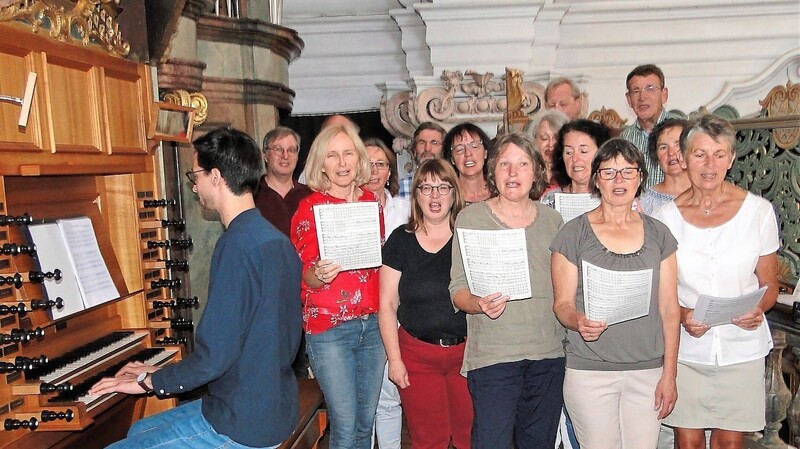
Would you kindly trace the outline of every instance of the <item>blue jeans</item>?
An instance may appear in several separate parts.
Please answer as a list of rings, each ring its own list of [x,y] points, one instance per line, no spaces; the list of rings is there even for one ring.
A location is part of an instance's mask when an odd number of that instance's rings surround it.
[[[534,449],[550,449],[554,447],[561,412],[563,405],[563,384],[565,369],[565,358],[535,360],[526,360],[496,364],[467,372],[468,387],[473,400],[474,410],[474,419],[472,431],[472,449],[508,449],[512,447],[512,438],[517,448]]]
[[[358,319],[350,320],[322,333],[306,335],[306,348],[313,371],[324,395],[330,420],[330,449],[370,449],[372,431],[383,375],[383,371],[386,358],[378,326],[377,314],[371,314]]]
[[[251,447],[239,444],[227,437],[216,432],[201,414],[201,400],[196,400],[191,402],[138,421],[132,425],[126,438],[107,447],[106,449],[149,449],[153,448],[170,449],[247,449]],[[276,449],[277,445],[264,449]]]

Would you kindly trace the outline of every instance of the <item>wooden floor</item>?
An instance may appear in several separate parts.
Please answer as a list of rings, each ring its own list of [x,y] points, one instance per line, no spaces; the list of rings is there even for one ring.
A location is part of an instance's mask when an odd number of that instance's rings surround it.
[[[401,449],[410,449],[410,438],[406,427],[404,423],[401,439]],[[329,438],[328,431],[326,431],[319,444],[318,449],[328,449]],[[374,447],[377,449],[378,447],[377,442]]]

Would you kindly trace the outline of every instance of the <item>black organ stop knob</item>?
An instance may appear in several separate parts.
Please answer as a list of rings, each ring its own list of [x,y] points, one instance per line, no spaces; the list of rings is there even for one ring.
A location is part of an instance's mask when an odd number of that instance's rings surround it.
[[[0,285],[12,285],[19,290],[22,286],[23,282],[22,276],[18,273],[12,275],[6,276],[0,276]]]
[[[57,297],[55,300],[43,299],[37,299],[31,300],[31,310],[46,310],[54,308],[61,309],[64,305],[64,301],[61,297]]]
[[[199,305],[199,301],[196,296],[192,298],[177,298],[173,300],[169,301],[152,301],[152,308],[187,308],[196,307]]]
[[[174,318],[166,319],[171,322],[170,327],[174,330],[182,330],[193,331],[193,325],[192,321],[179,316]]]
[[[21,254],[32,255],[36,253],[36,249],[35,245],[20,245],[13,243],[4,243],[0,249],[0,254],[5,255],[15,256]]]
[[[165,346],[172,345],[184,345],[187,343],[187,339],[184,337],[164,337],[164,338],[156,341],[156,344]]]
[[[47,394],[53,392],[68,392],[73,390],[73,386],[70,382],[66,382],[59,385],[51,384],[53,383],[43,382],[40,386],[39,390],[41,394]]]
[[[173,289],[180,288],[181,284],[181,279],[160,279],[151,282],[151,289],[164,288],[168,288]]]
[[[31,370],[41,366],[48,363],[48,358],[44,355],[40,355],[42,356],[32,358],[20,356],[15,357],[13,365],[18,369],[23,370]]]
[[[23,316],[27,312],[26,305],[21,302],[16,305],[10,305],[0,304],[0,315],[13,314],[17,314]]]
[[[62,276],[61,270],[57,269],[51,272],[29,271],[29,278],[30,282],[35,283],[43,283],[46,279],[49,280],[51,279],[57,281],[61,280]]]
[[[25,225],[33,223],[33,218],[28,214],[26,213],[20,216],[0,215],[0,226],[15,225]]]
[[[178,239],[158,241],[147,241],[147,249],[162,248],[170,248],[187,249],[193,245],[192,239],[190,238],[188,239]]]
[[[65,411],[58,412],[54,411],[44,410],[41,413],[41,421],[45,422],[57,420],[64,420],[67,422],[71,422],[74,417],[74,413],[70,408]]]
[[[188,271],[188,261],[184,260],[158,260],[164,262],[166,268],[175,270],[184,271]]]
[[[179,219],[175,219],[171,220],[161,220],[161,226],[164,228],[171,228],[180,231],[184,230],[186,224],[185,220]]]
[[[12,329],[9,334],[0,334],[0,343],[7,343],[12,342],[16,343],[21,342],[27,342],[34,338],[40,338],[44,336],[44,330],[40,327],[38,327],[34,330],[16,329]]]
[[[15,419],[5,419],[4,423],[4,427],[6,431],[16,430],[21,428],[28,429],[32,431],[38,429],[39,421],[34,417],[32,417],[28,420],[22,420],[22,421]]]
[[[171,199],[162,199],[158,200],[143,200],[143,208],[156,208],[161,207],[172,206],[176,205],[176,201]]]

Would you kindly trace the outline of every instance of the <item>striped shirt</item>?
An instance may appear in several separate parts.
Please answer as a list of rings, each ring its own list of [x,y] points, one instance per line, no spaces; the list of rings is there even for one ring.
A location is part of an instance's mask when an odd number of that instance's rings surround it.
[[[645,164],[648,174],[648,178],[644,187],[648,188],[660,183],[664,180],[664,174],[657,159],[651,159],[648,150],[649,133],[641,128],[638,119],[634,123],[623,130],[620,137],[634,144],[643,155]],[[662,110],[656,123],[658,124],[665,120],[668,116],[666,110]]]

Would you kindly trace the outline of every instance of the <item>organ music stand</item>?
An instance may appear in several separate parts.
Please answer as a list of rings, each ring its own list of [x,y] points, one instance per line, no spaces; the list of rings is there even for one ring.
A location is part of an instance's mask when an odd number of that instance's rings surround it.
[[[20,116],[18,122],[18,126],[26,128],[32,103],[32,99],[37,77],[37,73],[33,72],[29,72],[26,86],[24,94],[22,98],[5,95],[0,94],[0,101],[10,102],[21,106]]]

